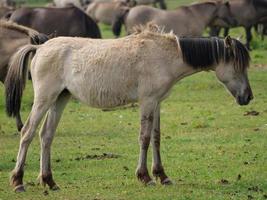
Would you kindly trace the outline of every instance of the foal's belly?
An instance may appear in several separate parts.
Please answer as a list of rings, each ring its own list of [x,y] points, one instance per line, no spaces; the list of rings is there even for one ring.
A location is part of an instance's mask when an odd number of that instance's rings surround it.
[[[125,105],[130,103],[137,102],[138,98],[137,91],[137,87],[134,87],[134,85],[123,83],[120,81],[103,82],[95,80],[96,81],[87,81],[89,80],[81,82],[75,83],[68,87],[68,89],[73,96],[80,101],[91,107],[100,108],[112,108]]]
[[[121,93],[110,90],[100,89],[102,90],[96,91],[97,90],[90,88],[92,89],[88,89],[84,90],[77,94],[76,92],[69,91],[73,94],[72,95],[80,101],[91,107],[100,108],[112,108],[129,104],[137,101],[137,95],[133,92],[125,93]]]

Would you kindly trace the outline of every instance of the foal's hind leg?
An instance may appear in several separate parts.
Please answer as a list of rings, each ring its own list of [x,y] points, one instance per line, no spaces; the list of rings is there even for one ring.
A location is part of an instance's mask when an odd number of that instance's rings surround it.
[[[48,109],[50,105],[49,102],[43,103],[45,102],[35,102],[32,108],[32,109],[31,113],[26,122],[21,132],[21,137],[19,151],[17,156],[17,160],[16,165],[13,171],[12,170],[11,180],[11,184],[16,192],[21,192],[25,190],[23,184],[24,165],[25,165],[26,156],[28,148],[35,134],[35,132],[41,120]]]
[[[152,174],[157,178],[159,177],[162,184],[167,185],[172,184],[171,180],[169,179],[165,173],[161,160],[160,151],[160,105],[158,105],[156,111],[155,109],[152,133],[152,138],[151,142],[153,151],[153,157]]]
[[[154,185],[155,184],[149,175],[147,167],[147,151],[149,146],[153,124],[154,115],[154,111],[156,107],[157,103],[153,101],[146,101],[141,104],[141,120],[140,139],[139,137],[140,144],[140,148],[139,161],[138,166],[136,172],[137,178],[142,182],[148,185],[152,184]]]
[[[52,175],[51,166],[50,164],[51,146],[57,126],[60,120],[63,111],[71,95],[67,92],[62,92],[61,94],[56,101],[50,108],[46,116],[44,123],[40,132],[41,155],[40,164],[40,176],[39,174],[40,182],[44,185],[48,185],[50,189],[55,190],[59,189],[59,188],[54,181]]]

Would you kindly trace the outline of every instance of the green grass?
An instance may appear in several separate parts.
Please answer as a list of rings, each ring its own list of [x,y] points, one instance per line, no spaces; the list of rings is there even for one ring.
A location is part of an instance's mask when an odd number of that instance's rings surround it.
[[[87,107],[74,100],[69,103],[64,113],[56,134],[52,148],[52,165],[55,181],[62,187],[60,191],[52,192],[36,183],[39,167],[39,142],[37,134],[30,147],[26,163],[24,181],[27,185],[27,192],[22,194],[15,194],[9,184],[9,173],[14,167],[20,138],[16,131],[14,120],[6,117],[4,110],[4,89],[0,84],[0,199],[93,199],[101,200],[106,199],[116,200],[121,199],[161,199],[202,200],[212,199],[216,200],[235,199],[266,199],[267,191],[267,134],[267,94],[266,41],[262,42],[256,35],[251,46],[255,49],[251,52],[252,66],[249,71],[250,82],[255,98],[250,105],[243,107],[238,106],[234,100],[216,80],[213,73],[200,73],[184,79],[175,85],[169,98],[162,103],[161,115],[162,145],[161,151],[166,172],[176,184],[169,187],[164,187],[159,184],[154,187],[145,187],[136,180],[134,173],[138,158],[139,109],[137,107],[109,112],[105,112]],[[24,121],[29,113],[33,98],[31,82],[28,82],[23,101],[22,114]],[[118,158],[100,159],[82,159],[89,155],[103,155],[103,153],[111,153],[119,156]],[[101,31],[105,38],[113,37],[108,26],[101,25]],[[244,32],[239,28],[231,30],[230,35],[238,36]],[[259,111],[259,116],[243,115],[248,111]],[[173,1],[169,1],[173,7],[178,6]],[[151,163],[151,156],[149,156],[149,167]],[[43,194],[47,190],[49,195]]]

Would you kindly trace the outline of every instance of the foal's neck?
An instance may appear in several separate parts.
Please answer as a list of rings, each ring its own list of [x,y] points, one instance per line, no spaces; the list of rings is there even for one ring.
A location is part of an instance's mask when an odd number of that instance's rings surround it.
[[[199,69],[195,68],[194,68],[186,63],[184,62],[180,62],[182,63],[177,66],[179,67],[176,67],[175,80],[175,82],[177,82],[182,79],[186,77],[205,70],[198,68]]]

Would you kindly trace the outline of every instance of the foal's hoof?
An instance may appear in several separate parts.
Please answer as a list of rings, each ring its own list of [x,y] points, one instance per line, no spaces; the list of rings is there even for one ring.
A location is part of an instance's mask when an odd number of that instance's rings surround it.
[[[162,181],[161,182],[162,185],[173,185],[174,183],[168,178],[167,178]]]
[[[50,190],[54,191],[59,190],[60,190],[60,187],[58,185],[54,185],[50,187]]]
[[[153,180],[148,181],[150,182],[145,183],[146,186],[155,186],[156,184],[157,183]]]
[[[25,189],[23,185],[19,185],[15,187],[14,190],[16,193],[26,192],[25,191]]]

